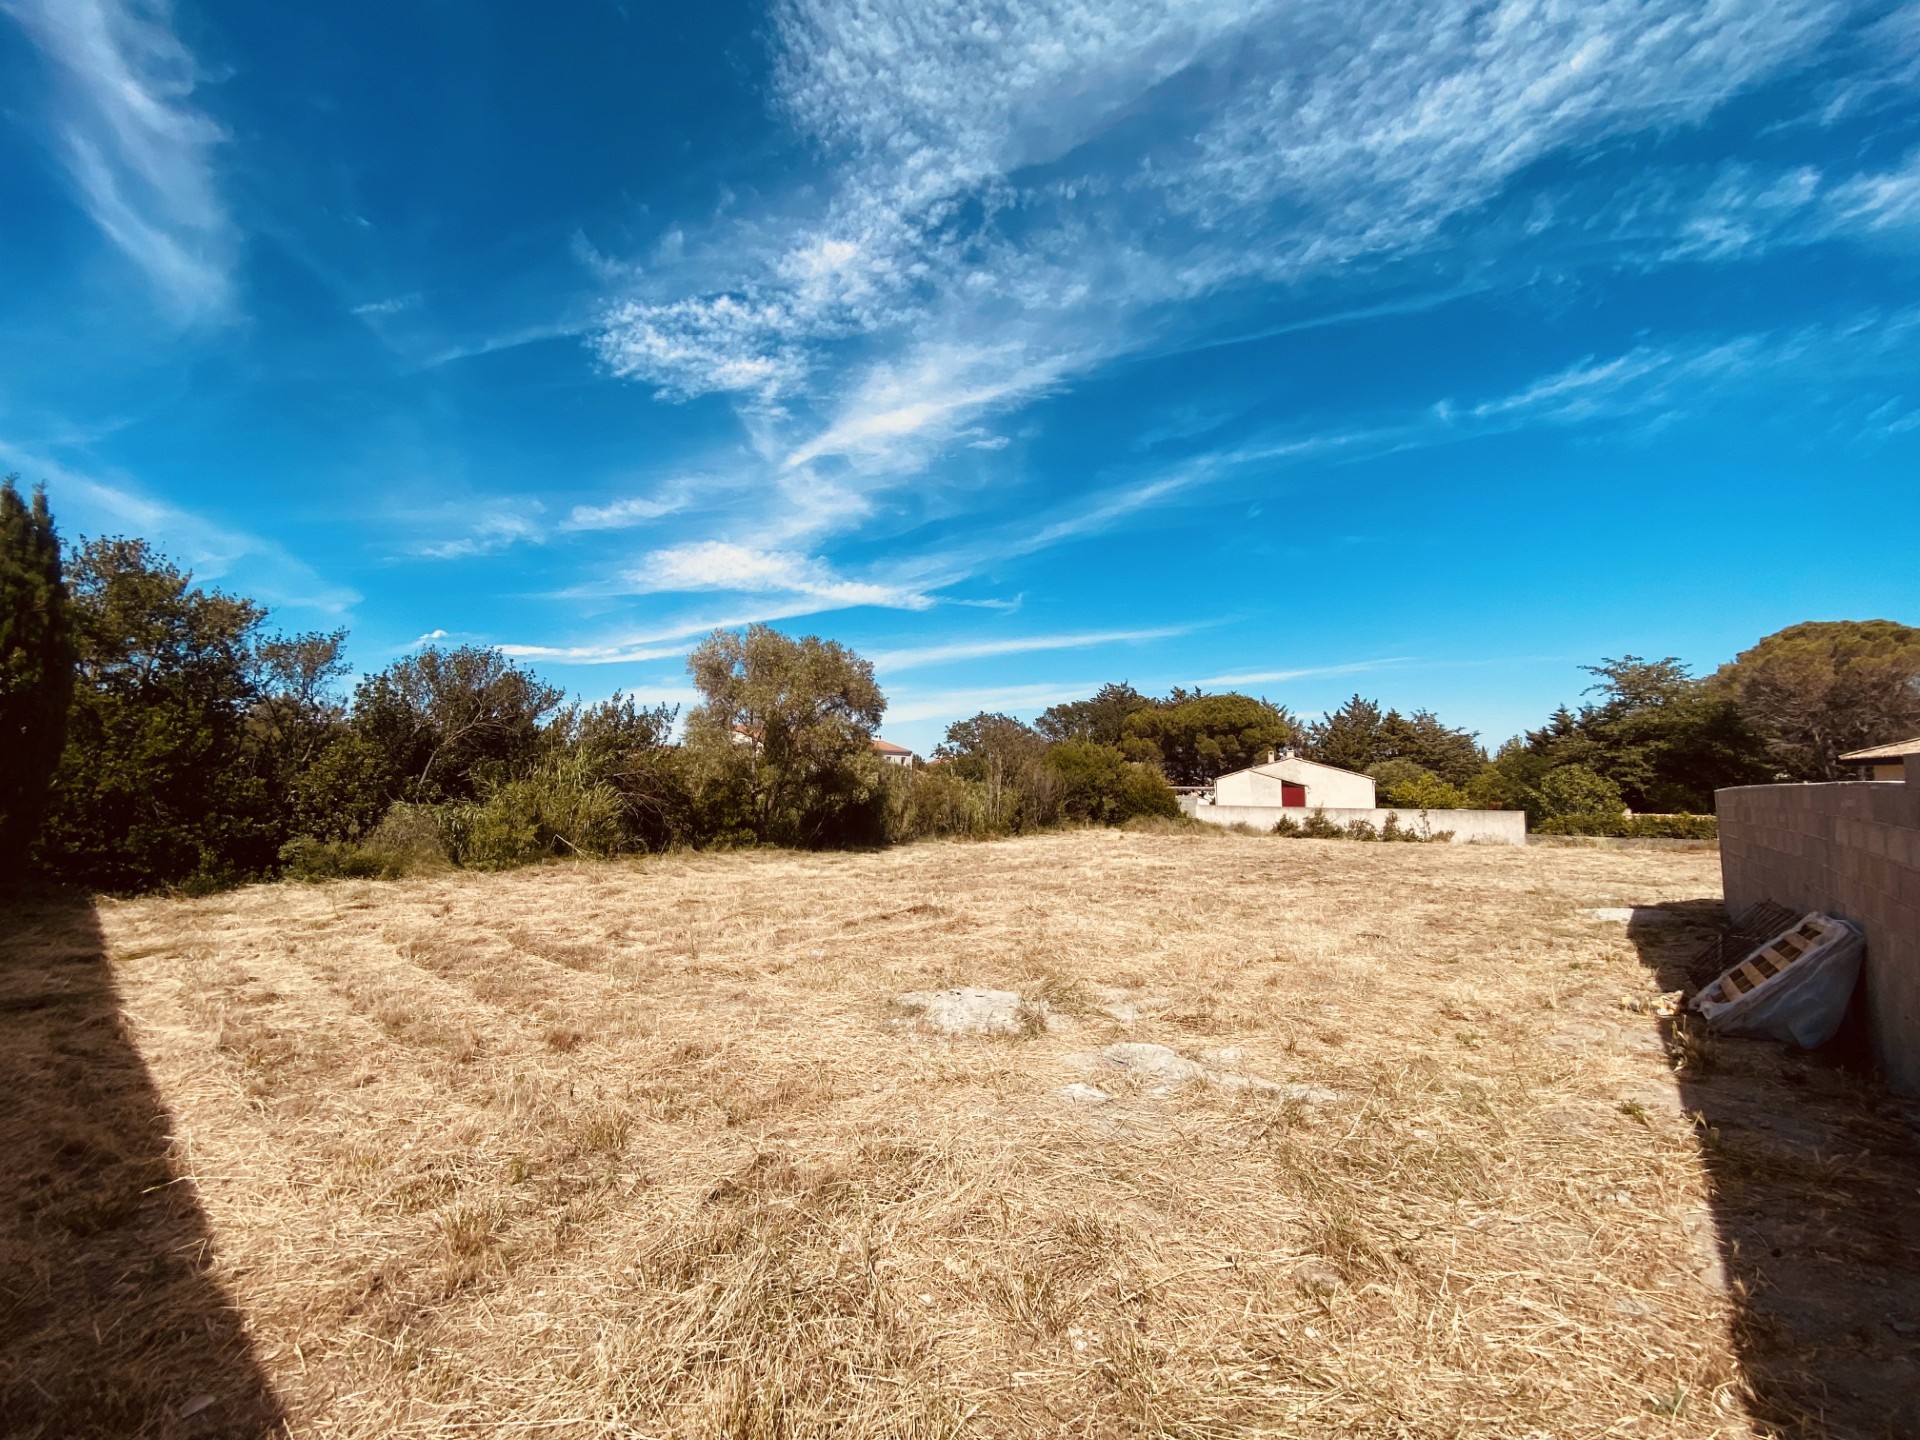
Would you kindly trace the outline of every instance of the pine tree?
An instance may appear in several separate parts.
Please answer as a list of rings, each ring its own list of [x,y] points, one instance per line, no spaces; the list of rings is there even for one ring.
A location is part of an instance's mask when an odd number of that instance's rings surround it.
[[[46,805],[50,780],[61,755],[74,680],[75,657],[59,544],[43,488],[36,488],[30,507],[20,496],[14,475],[0,482],[0,763],[0,883],[20,875],[27,850],[36,837]]]

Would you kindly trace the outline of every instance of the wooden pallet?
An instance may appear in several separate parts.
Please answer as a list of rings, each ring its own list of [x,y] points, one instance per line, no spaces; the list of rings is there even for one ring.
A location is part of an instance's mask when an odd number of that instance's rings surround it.
[[[1708,984],[1770,940],[1795,926],[1804,912],[1764,899],[1735,918],[1729,928],[1713,938],[1686,963],[1685,972],[1689,987],[1695,989]]]

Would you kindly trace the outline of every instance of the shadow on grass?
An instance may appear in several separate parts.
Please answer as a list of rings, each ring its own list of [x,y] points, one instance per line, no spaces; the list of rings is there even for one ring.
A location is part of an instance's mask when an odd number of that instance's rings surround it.
[[[1920,1435],[1920,1110],[1887,1094],[1852,1064],[1848,1036],[1811,1055],[1769,1042],[1710,1037],[1696,1017],[1682,1015],[1666,1025],[1684,1108],[1694,1116],[1706,1163],[1722,1264],[1737,1311],[1735,1340],[1759,1418],[1781,1436],[1881,1440]],[[1714,976],[1689,972],[1689,964],[1726,921],[1719,899],[1638,908],[1628,934],[1663,990],[1694,992]]]
[[[0,1433],[25,1440],[56,1436],[255,1437],[279,1431],[281,1409],[255,1360],[237,1311],[209,1272],[210,1230],[190,1185],[180,1184],[170,1148],[170,1118],[124,1025],[94,908],[85,897],[46,895],[0,902]]]

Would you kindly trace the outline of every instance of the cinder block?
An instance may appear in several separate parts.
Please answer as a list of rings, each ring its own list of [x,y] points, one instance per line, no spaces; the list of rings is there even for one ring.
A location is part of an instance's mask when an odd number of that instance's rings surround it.
[[[1888,915],[1895,934],[1914,946],[1920,947],[1920,905],[1895,900],[1891,904]],[[1920,976],[1916,976],[1916,983],[1920,985]]]
[[[1920,828],[1890,827],[1889,856],[1920,878]]]
[[[1875,855],[1869,857],[1874,886],[1877,892],[1884,895],[1895,895],[1899,893],[1902,868],[1883,856]]]

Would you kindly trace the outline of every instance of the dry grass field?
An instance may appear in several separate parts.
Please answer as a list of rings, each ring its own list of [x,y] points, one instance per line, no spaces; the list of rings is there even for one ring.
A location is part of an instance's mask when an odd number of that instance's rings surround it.
[[[1713,853],[1370,845],[1211,835],[1081,832],[989,844],[926,844],[873,854],[710,854],[78,906],[45,901],[14,916],[0,991],[9,1121],[0,1391],[14,1435],[579,1436],[1727,1436],[1872,1433],[1913,1346],[1886,1328],[1850,1345],[1867,1390],[1821,1398],[1819,1344],[1766,1312],[1731,1240],[1742,1175],[1780,1179],[1803,1229],[1902,1185],[1900,1120],[1844,1076],[1696,1041],[1660,1018],[1661,966],[1698,942],[1719,894]],[[1690,1115],[1694,1081],[1788,1096],[1811,1143],[1749,1164],[1737,1116]],[[1017,990],[1027,1001],[1013,1034],[936,1035],[894,997],[952,985]],[[1911,1298],[1911,1258],[1887,1270],[1907,1222],[1883,1195],[1893,1228],[1821,1260],[1856,1290],[1894,1273],[1889,1315]],[[1182,1084],[1086,1059],[1118,1043],[1161,1044],[1208,1068]],[[1591,910],[1651,906],[1630,928]]]

